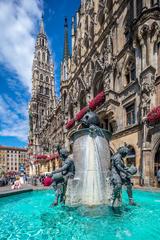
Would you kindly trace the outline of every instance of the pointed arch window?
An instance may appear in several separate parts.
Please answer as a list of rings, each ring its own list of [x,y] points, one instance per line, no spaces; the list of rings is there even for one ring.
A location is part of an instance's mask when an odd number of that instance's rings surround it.
[[[42,56],[42,61],[45,62],[45,53],[43,51]]]
[[[46,95],[49,95],[49,88],[46,88]]]
[[[44,46],[44,39],[42,39],[42,46]]]
[[[89,30],[88,25],[88,16],[86,16],[85,23],[85,29],[88,33],[88,28]]]
[[[46,81],[48,84],[49,81],[49,77],[47,75],[46,77]]]
[[[43,80],[43,74],[40,74],[40,80],[44,81]]]
[[[38,59],[40,62],[40,50],[38,53]]]
[[[40,93],[43,94],[43,86],[40,86]]]
[[[93,91],[94,97],[99,93],[104,90],[104,82],[101,74],[98,76],[97,77],[95,80],[93,87]]]
[[[65,108],[67,94],[66,95],[66,91],[64,91],[63,98],[63,102]]]
[[[87,105],[86,98],[86,96],[84,90],[82,90],[80,94],[80,100],[79,98],[80,102],[80,109],[81,109]]]
[[[70,117],[71,119],[75,117],[74,116],[73,104],[70,104],[69,110],[70,114]]]
[[[133,62],[129,62],[126,67],[125,72],[125,79],[126,83],[125,81],[125,86],[127,86],[131,81],[135,81],[136,79],[136,72],[135,63]]]

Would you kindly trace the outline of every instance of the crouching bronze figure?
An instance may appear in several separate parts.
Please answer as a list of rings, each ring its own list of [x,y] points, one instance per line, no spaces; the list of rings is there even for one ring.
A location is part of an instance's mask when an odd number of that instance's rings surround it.
[[[135,205],[133,198],[132,189],[131,177],[137,172],[137,168],[135,166],[131,165],[131,167],[126,167],[124,163],[124,159],[123,158],[127,156],[129,152],[129,148],[126,146],[122,146],[124,147],[120,147],[116,153],[111,157],[111,183],[113,187],[112,206],[113,208],[116,200],[121,201],[121,197],[122,187],[124,184],[127,188],[127,192],[129,200],[129,204],[131,205]]]
[[[68,151],[65,149],[60,149],[59,152],[60,157],[63,162],[63,166],[60,168],[52,172],[51,175],[54,181],[53,182],[53,188],[55,189],[56,193],[55,202],[54,200],[53,206],[59,205],[58,204],[58,202],[60,198],[60,203],[65,203],[65,195],[67,187],[67,183],[69,178],[74,178],[75,172],[75,166],[73,160],[68,157],[69,155]]]

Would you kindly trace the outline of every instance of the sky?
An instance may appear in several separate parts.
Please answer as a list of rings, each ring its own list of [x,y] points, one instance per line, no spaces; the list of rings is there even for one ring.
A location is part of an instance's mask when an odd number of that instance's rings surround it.
[[[69,38],[71,37],[71,17],[75,15],[80,5],[80,0],[4,0],[0,0],[0,39],[1,37],[0,46],[0,145],[23,147],[27,147],[28,139],[28,104],[31,97],[31,85],[32,65],[35,43],[39,28],[40,20],[43,12],[44,18],[45,33],[46,32],[55,67],[55,72],[56,94],[59,95],[60,77],[60,63],[63,56],[64,34],[64,18],[68,17],[69,33]],[[71,47],[71,39],[69,39],[70,43]]]

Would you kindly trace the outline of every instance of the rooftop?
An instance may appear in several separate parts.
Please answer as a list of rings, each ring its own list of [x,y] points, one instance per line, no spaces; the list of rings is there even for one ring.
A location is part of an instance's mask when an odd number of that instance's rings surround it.
[[[27,149],[25,148],[14,147],[8,146],[4,146],[0,145],[0,150],[12,150],[23,151],[27,151]]]

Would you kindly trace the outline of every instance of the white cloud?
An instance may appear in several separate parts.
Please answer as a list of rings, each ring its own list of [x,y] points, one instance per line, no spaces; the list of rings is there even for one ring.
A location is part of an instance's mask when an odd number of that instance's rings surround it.
[[[4,65],[11,72],[17,76],[24,86],[28,88],[29,92],[31,89],[31,75],[33,55],[35,43],[35,34],[37,31],[37,24],[41,16],[41,10],[42,0],[0,0],[0,7],[1,11],[0,16],[0,30],[1,34],[0,51],[0,63]]]
[[[1,122],[0,135],[3,136],[12,136],[16,137],[20,140],[23,141],[27,141],[28,131],[28,120],[27,107],[27,103],[21,98],[17,99],[20,100],[17,102],[12,99],[7,95],[2,95],[4,96],[0,96],[0,110]]]

